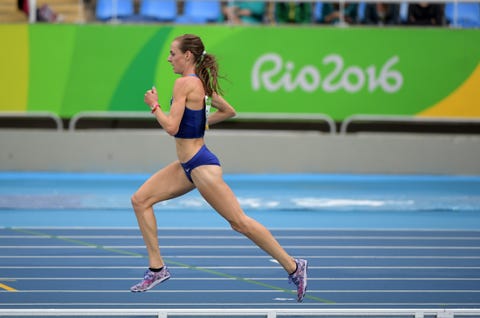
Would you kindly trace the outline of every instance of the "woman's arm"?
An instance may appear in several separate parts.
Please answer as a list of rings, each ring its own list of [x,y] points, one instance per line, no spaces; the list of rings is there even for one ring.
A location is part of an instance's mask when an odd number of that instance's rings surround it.
[[[158,95],[155,88],[146,92],[144,98],[144,102],[149,106],[162,128],[170,135],[174,136],[178,131],[179,127],[185,108],[188,91],[187,83],[184,78],[180,78],[175,81],[173,92],[173,100],[168,114],[164,113],[159,104],[158,103]],[[154,105],[159,105],[158,108]]]
[[[221,122],[225,120],[233,117],[236,116],[236,112],[234,108],[222,97],[219,95],[215,93],[213,93],[212,98],[212,106],[216,108],[218,110],[217,111],[210,114],[208,118],[208,124],[211,125]]]

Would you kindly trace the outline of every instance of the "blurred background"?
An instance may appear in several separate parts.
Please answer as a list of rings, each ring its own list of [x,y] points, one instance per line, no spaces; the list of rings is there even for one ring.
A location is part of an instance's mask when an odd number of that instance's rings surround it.
[[[201,35],[207,50],[218,58],[225,96],[238,112],[237,117],[213,128],[210,133],[210,142],[233,161],[231,172],[272,172],[268,165],[258,166],[258,159],[272,154],[263,151],[277,149],[281,172],[299,158],[313,158],[302,165],[301,172],[368,172],[389,173],[400,172],[477,174],[480,168],[475,157],[479,155],[478,138],[480,131],[480,3],[476,1],[457,2],[443,1],[411,2],[375,1],[367,2],[271,1],[75,0],[0,0],[0,85],[1,170],[127,170],[136,163],[125,164],[131,157],[119,149],[157,154],[149,143],[138,143],[138,134],[159,143],[158,125],[148,112],[142,100],[144,92],[152,86],[157,86],[161,105],[167,112],[175,75],[167,61],[170,43],[176,36],[186,33]],[[79,156],[90,156],[98,164],[84,167],[65,163],[66,147],[82,150]],[[251,162],[246,163],[234,152],[238,147],[225,131],[245,142],[246,149],[254,149]],[[167,162],[171,159],[167,147],[160,157]],[[282,153],[280,149],[297,147],[297,153]],[[42,143],[55,146],[46,151],[39,148]],[[100,158],[99,149],[112,149]],[[263,137],[267,147],[256,146]],[[141,172],[154,167],[147,165]]]

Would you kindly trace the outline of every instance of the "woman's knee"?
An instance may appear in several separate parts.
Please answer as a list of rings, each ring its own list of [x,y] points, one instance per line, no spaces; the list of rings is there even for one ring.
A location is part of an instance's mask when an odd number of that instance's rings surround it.
[[[145,209],[149,207],[150,206],[147,201],[147,199],[137,192],[131,196],[131,204],[135,211],[140,211]]]
[[[247,236],[251,233],[252,230],[253,220],[247,216],[243,217],[233,221],[229,221],[231,228],[237,232]]]

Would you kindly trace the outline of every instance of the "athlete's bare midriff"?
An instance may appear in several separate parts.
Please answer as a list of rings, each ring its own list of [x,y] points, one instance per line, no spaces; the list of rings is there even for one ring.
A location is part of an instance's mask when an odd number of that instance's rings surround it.
[[[180,162],[184,163],[191,159],[199,150],[204,144],[204,138],[185,139],[179,138],[175,138],[177,156]]]

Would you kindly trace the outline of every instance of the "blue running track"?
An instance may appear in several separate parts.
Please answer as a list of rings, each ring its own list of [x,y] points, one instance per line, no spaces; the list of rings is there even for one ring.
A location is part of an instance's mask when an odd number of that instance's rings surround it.
[[[227,175],[226,180],[231,186],[247,213],[268,227],[289,253],[309,260],[309,290],[304,303],[298,304],[285,272],[271,258],[245,238],[229,229],[225,221],[212,211],[195,191],[185,196],[156,206],[161,250],[173,277],[147,293],[131,293],[128,288],[141,279],[147,265],[146,252],[129,201],[130,196],[148,175],[57,174],[43,173],[0,173],[0,309],[99,308],[480,308],[480,177],[300,175]]]

